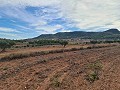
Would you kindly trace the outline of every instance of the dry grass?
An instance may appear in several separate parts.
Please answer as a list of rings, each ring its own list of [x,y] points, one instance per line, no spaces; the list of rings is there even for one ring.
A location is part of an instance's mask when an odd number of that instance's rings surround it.
[[[99,45],[93,46],[95,45],[89,45],[91,46],[79,47],[65,48],[53,50],[41,51],[30,52],[26,53],[28,52],[24,53],[15,53],[9,54],[0,58],[0,61],[8,61],[16,59],[20,59],[24,58],[37,56],[49,54],[60,53],[74,51],[82,50],[89,49],[97,48],[101,48],[113,46],[115,45]]]

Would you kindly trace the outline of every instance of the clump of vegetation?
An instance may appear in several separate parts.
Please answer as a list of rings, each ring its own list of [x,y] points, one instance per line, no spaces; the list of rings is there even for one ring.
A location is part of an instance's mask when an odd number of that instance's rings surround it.
[[[17,54],[11,54],[7,56],[1,58],[1,61],[5,61],[10,60],[8,61],[15,59],[21,59],[27,57],[31,56],[30,55],[26,53],[23,54],[21,53]]]
[[[0,52],[5,52],[6,47],[7,48],[10,48],[14,45],[16,44],[12,41],[10,40],[1,40],[0,43],[0,48],[3,50]]]
[[[59,75],[54,75],[53,78],[51,78],[50,82],[51,80],[51,86],[56,87],[56,88],[61,86],[61,83],[58,78],[62,75],[57,74]]]
[[[36,40],[28,42],[29,44],[30,45],[34,47],[34,46],[38,46],[49,45],[59,45],[59,41],[57,40]]]
[[[55,87],[60,87],[61,83],[57,80],[54,80],[51,85]]]
[[[40,61],[38,62],[40,63],[46,63],[48,61],[44,59]]]
[[[91,72],[93,73],[88,73],[90,74],[86,75],[86,80],[90,82],[91,83],[92,83],[97,80],[99,80],[99,76],[97,72]]]
[[[92,72],[87,73],[87,76],[86,74],[85,78],[88,82],[92,83],[97,80],[99,80],[99,73],[102,68],[102,65],[100,61],[97,61],[92,63],[88,65],[87,64],[87,69],[90,69],[88,70]]]
[[[58,40],[37,40],[29,42],[29,47],[30,45],[34,47],[34,46],[38,46],[49,45],[61,45],[65,47],[68,43],[69,42],[65,41],[61,40],[62,41]]]
[[[0,67],[0,70],[8,70],[10,68],[6,67],[2,67],[1,69]]]
[[[67,44],[68,46],[68,42],[66,41],[59,41],[59,42],[62,46],[66,47]]]
[[[102,69],[102,65],[100,61],[95,61],[97,62],[94,62],[88,65],[88,68],[92,70],[101,70]]]
[[[89,49],[98,48],[108,47],[110,46],[103,46],[105,45],[101,46],[97,46],[96,44],[96,46],[92,45],[94,46],[89,46],[85,49]]]

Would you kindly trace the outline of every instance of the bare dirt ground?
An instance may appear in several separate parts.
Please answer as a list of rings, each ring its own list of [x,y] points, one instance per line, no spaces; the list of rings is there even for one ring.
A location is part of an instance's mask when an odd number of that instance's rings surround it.
[[[81,50],[77,51],[68,52],[52,54],[36,56],[37,57],[31,57],[23,59],[19,59],[10,61],[0,62],[0,90],[120,90],[120,46],[115,46],[113,47],[108,47],[96,49]],[[102,65],[102,68],[99,73],[99,80],[97,80],[92,83],[88,82],[85,78],[86,74],[90,71],[85,67],[92,63],[96,61],[100,61]]]

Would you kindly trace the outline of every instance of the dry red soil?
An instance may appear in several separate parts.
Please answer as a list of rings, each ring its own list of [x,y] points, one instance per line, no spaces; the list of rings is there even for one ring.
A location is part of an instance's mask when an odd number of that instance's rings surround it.
[[[37,57],[32,57],[21,59],[20,59],[9,61],[0,62],[0,90],[120,90],[120,46],[115,46],[113,47],[108,47],[96,49],[81,50],[77,51],[68,52],[52,54],[36,56]],[[86,74],[90,71],[86,68],[89,64],[94,62],[97,61],[101,62],[102,68],[99,72],[99,80],[96,80],[92,83],[88,82],[85,78]]]

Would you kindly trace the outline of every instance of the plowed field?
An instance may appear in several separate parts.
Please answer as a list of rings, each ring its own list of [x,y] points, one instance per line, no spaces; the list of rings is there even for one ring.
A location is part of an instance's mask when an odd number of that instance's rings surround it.
[[[116,46],[112,47],[108,47],[93,49],[88,49],[76,51],[67,52],[61,53],[57,53],[32,57],[22,59],[18,59],[9,61],[0,62],[0,90],[120,90],[120,46]],[[98,75],[97,75],[99,79],[95,80],[91,82],[86,79],[86,76],[89,75],[92,70],[88,68],[88,66],[97,61],[100,65],[101,63],[101,68],[99,71]]]

